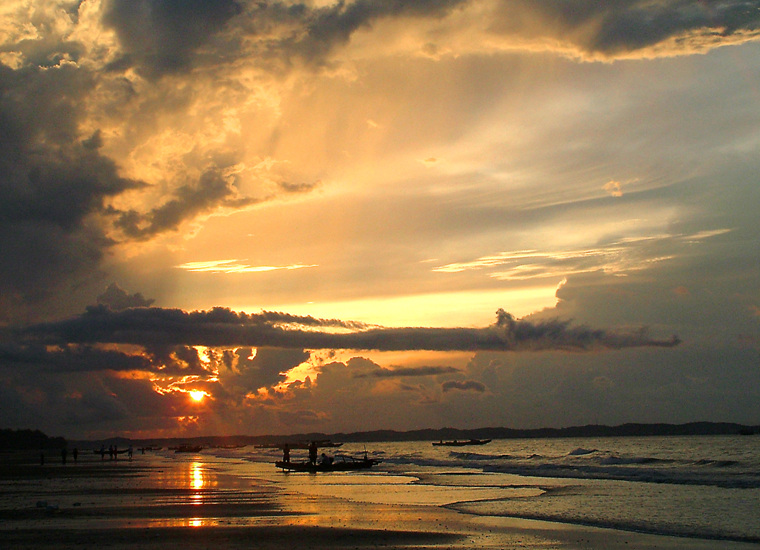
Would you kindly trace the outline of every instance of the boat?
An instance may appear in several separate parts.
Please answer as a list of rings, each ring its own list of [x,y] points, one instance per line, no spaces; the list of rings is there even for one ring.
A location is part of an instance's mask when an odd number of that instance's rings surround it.
[[[325,472],[340,472],[367,469],[381,462],[379,459],[368,458],[366,454],[363,458],[345,457],[340,457],[336,460],[330,461],[322,461],[315,463],[308,461],[301,461],[297,462],[287,461],[276,461],[274,465],[286,472],[306,472],[310,473]]]
[[[102,456],[105,455],[110,455],[127,454],[129,451],[129,449],[123,449],[119,450],[113,449],[114,450],[104,449],[94,449],[93,451],[94,453]]]
[[[196,453],[202,451],[203,447],[199,445],[181,445],[176,447],[169,447],[176,453]]]
[[[446,441],[441,440],[441,441],[432,443],[433,446],[457,446],[480,445],[484,445],[491,442],[491,439],[469,439],[471,440],[466,440],[458,441],[460,440]]]

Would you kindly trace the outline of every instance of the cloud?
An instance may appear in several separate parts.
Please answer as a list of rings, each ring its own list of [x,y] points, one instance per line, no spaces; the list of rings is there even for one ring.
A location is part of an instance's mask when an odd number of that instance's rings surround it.
[[[379,368],[366,372],[358,372],[353,375],[354,378],[364,378],[368,377],[387,378],[402,378],[411,377],[434,376],[445,374],[459,373],[461,371],[455,367],[439,366],[425,366],[421,367],[409,367]]]
[[[114,162],[100,153],[97,134],[82,140],[78,128],[82,118],[80,104],[93,89],[94,83],[90,75],[69,62],[51,67],[26,67],[14,70],[0,64],[0,174],[0,248],[3,252],[3,261],[0,267],[0,287],[4,296],[0,301],[4,314],[10,315],[14,308],[42,301],[58,293],[64,285],[91,276],[98,266],[104,250],[112,244],[98,218],[107,212],[106,200],[141,186],[140,182],[121,177]]]
[[[620,182],[613,180],[608,181],[603,187],[603,188],[607,193],[614,197],[619,197],[623,196],[622,190]]]
[[[697,2],[678,0],[652,2],[645,0],[600,2],[543,0],[516,0],[499,3],[492,13],[493,17],[489,32],[506,37],[523,38],[523,45],[568,52],[589,59],[609,59],[642,56],[651,57],[702,52],[721,45],[757,40],[760,17],[757,1]]]
[[[144,298],[140,292],[130,295],[115,283],[111,283],[104,293],[97,297],[98,304],[104,305],[115,311],[131,308],[140,307],[148,307],[156,300]]]
[[[444,393],[454,390],[463,391],[471,391],[479,393],[483,393],[487,391],[486,386],[482,383],[474,380],[458,381],[451,380],[444,382],[441,386]]]
[[[606,273],[625,274],[641,270],[655,263],[671,261],[685,242],[699,243],[708,239],[728,233],[728,228],[689,234],[668,234],[641,236],[631,236],[600,243],[595,247],[591,248],[556,250],[546,249],[540,250],[530,249],[496,253],[467,261],[451,263],[433,268],[433,272],[454,273],[472,270],[482,270],[487,272],[488,276],[500,280],[521,280],[545,278],[563,278],[570,275],[601,271]]]
[[[492,0],[401,1],[363,0],[320,5],[224,0],[182,2],[169,0],[108,0],[101,17],[105,26],[115,31],[121,49],[119,58],[110,64],[113,69],[137,68],[139,74],[151,79],[219,65],[232,66],[243,58],[255,59],[257,68],[279,73],[304,65],[316,68],[332,68],[358,33],[370,34],[382,23],[417,37],[417,50],[406,53],[440,56],[442,51],[458,55],[465,51],[487,53],[507,49],[547,49],[587,59],[667,55],[700,51],[725,44],[758,39],[758,2],[741,0],[705,3],[676,0],[655,3],[642,0],[592,3],[581,0],[560,1],[554,0],[496,2]],[[417,32],[404,24],[409,19],[416,21]]]
[[[166,231],[175,230],[185,221],[194,219],[200,215],[224,209],[240,209],[256,204],[257,200],[241,196],[234,183],[234,178],[224,175],[221,170],[214,168],[204,172],[196,182],[184,185],[175,190],[173,197],[160,206],[142,214],[134,210],[118,213],[117,225],[131,239],[145,240]]]
[[[23,332],[25,336],[72,343],[114,343],[144,345],[180,345],[273,347],[311,349],[403,350],[475,351],[482,350],[521,351],[550,350],[586,351],[646,346],[671,347],[680,343],[676,337],[666,340],[650,338],[645,329],[630,333],[570,326],[570,321],[551,320],[534,323],[517,319],[500,309],[497,313],[497,324],[483,328],[372,328],[345,332],[309,330],[281,326],[287,318],[293,324],[302,320],[310,326],[336,326],[349,329],[353,323],[267,313],[261,314],[238,313],[220,307],[209,311],[186,312],[179,309],[139,308],[116,312],[100,307],[90,309],[81,316],[63,321],[33,326]]]
[[[253,165],[292,160],[270,157],[281,137],[278,120],[288,86],[282,84],[286,71],[307,88],[311,73],[300,68],[331,70],[361,61],[390,35],[399,45],[392,55],[418,56],[423,49],[456,56],[540,49],[590,59],[693,52],[757,38],[760,1],[730,0],[723,2],[631,2],[447,0],[443,2],[362,0],[329,4],[211,0],[105,0],[98,2],[49,2],[32,8],[11,7],[0,31],[0,173],[0,246],[6,258],[0,270],[2,321],[31,316],[46,318],[75,300],[68,296],[99,279],[104,254],[119,242],[148,241],[202,217],[249,208],[284,194],[307,193],[314,189],[320,179],[303,168],[291,178],[258,173]],[[241,136],[253,119],[266,129],[249,144]]]
[[[261,347],[255,350],[248,348],[241,348],[235,351],[237,361],[234,368],[237,375],[233,378],[227,376],[223,377],[225,384],[243,388],[246,393],[262,387],[272,387],[285,380],[283,373],[297,366],[308,359],[310,355],[302,350],[296,349],[281,349]]]
[[[318,265],[308,265],[298,264],[283,266],[254,266],[243,263],[236,259],[231,259],[227,260],[218,260],[210,261],[188,262],[175,267],[193,272],[205,272],[225,274],[244,273],[254,273],[281,270],[292,270],[316,267]]]
[[[6,371],[23,370],[30,373],[30,369],[57,373],[70,372],[129,371],[158,372],[158,368],[144,355],[99,348],[95,346],[79,345],[51,347],[32,345],[2,344],[0,348],[0,368]]]
[[[117,64],[123,67],[135,66],[145,75],[152,78],[189,70],[202,58],[201,50],[225,25],[233,17],[241,12],[240,4],[233,0],[106,0],[103,16],[104,25],[115,30],[122,47],[122,58]]]

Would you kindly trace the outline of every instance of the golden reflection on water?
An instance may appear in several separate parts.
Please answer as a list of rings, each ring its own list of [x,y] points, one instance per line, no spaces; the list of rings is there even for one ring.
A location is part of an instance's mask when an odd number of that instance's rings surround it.
[[[190,486],[193,490],[198,491],[191,495],[191,502],[197,505],[202,504],[203,498],[203,494],[201,491],[206,487],[207,483],[203,463],[195,461],[190,464],[190,471],[189,482]],[[190,524],[194,526],[200,526],[200,524],[194,525]]]
[[[204,489],[205,483],[205,479],[203,467],[203,464],[199,462],[193,462],[191,465],[191,480],[192,488],[196,490]]]

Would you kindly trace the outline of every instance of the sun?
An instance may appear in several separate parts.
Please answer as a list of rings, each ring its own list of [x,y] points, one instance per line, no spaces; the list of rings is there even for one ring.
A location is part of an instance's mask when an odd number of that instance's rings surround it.
[[[199,402],[203,400],[206,395],[207,394],[203,391],[190,391],[188,392],[190,396],[194,401]]]

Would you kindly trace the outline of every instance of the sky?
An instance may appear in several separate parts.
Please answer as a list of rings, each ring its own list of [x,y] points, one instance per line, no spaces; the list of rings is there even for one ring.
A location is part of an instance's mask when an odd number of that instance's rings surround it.
[[[344,1],[164,0],[4,0],[0,9],[0,427],[40,429],[48,434],[80,439],[351,432],[384,429],[572,426],[595,423],[720,421],[760,424],[760,0],[348,0]]]

